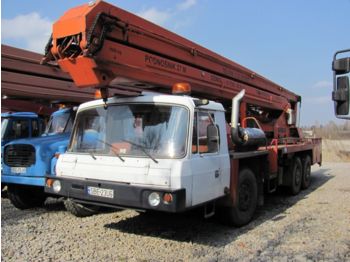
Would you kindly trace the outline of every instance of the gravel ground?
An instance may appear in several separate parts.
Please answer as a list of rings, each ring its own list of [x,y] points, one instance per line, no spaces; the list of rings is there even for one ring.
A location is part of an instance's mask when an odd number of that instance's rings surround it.
[[[327,163],[320,167],[313,168],[311,188],[293,197],[280,193],[267,196],[265,200],[265,206],[259,209],[253,222],[243,228],[232,228],[220,225],[215,219],[207,220],[202,219],[198,211],[181,215],[141,214],[129,210],[110,212],[86,218],[77,218],[66,212],[60,201],[52,201],[44,208],[21,211],[14,208],[3,195],[1,203],[1,249],[2,261],[138,261],[142,260],[159,261],[299,261],[350,261],[350,163]]]

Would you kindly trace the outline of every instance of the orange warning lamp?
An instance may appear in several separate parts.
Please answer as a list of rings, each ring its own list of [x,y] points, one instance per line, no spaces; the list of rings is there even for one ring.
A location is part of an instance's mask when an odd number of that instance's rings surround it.
[[[94,94],[94,98],[97,99],[101,99],[102,97],[100,89],[97,89]]]
[[[46,180],[46,184],[50,189],[52,187],[54,180],[52,179],[48,179]]]
[[[191,91],[191,87],[189,83],[175,83],[172,88],[172,94],[177,95],[190,95]]]

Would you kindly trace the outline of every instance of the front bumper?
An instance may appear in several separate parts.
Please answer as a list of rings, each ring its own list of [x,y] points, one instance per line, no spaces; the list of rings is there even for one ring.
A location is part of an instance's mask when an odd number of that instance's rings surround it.
[[[41,186],[45,186],[45,177],[29,177],[21,175],[10,175],[2,174],[1,177],[1,183],[6,184],[20,184],[24,185]]]
[[[153,210],[169,212],[181,212],[185,210],[186,197],[186,193],[185,189],[173,190],[139,186],[133,186],[126,184],[111,182],[92,180],[73,179],[58,177],[47,176],[47,179],[59,180],[61,183],[61,189],[58,193],[54,192],[53,188],[45,184],[45,192],[75,199],[78,202],[87,203],[104,206],[111,206],[119,208],[129,208],[145,210]],[[150,206],[148,202],[148,196],[153,192],[158,192],[162,199],[163,193],[171,193],[173,197],[173,201],[169,204],[165,204],[162,200],[157,207]],[[102,197],[90,195],[88,193],[88,187],[93,187],[113,190],[114,194],[113,198]]]

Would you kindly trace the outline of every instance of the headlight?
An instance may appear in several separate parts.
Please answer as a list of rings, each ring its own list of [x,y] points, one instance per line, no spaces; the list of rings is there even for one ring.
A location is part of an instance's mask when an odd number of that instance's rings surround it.
[[[159,193],[155,192],[152,192],[148,197],[148,201],[150,206],[155,207],[159,205],[160,203],[161,198],[160,197]]]
[[[59,180],[55,180],[52,185],[53,189],[54,192],[57,193],[61,190],[61,182]]]

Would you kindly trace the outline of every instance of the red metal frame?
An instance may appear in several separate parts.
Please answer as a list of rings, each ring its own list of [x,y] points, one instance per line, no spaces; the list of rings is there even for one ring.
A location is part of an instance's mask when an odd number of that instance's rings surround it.
[[[36,53],[4,45],[2,45],[1,62],[1,82],[2,104],[3,110],[18,111],[26,110],[36,112],[38,106],[50,106],[50,103],[59,101],[65,103],[79,104],[93,99],[95,90],[91,88],[80,90],[77,88],[68,74],[63,72],[58,66],[49,66],[39,65],[43,55]]]
[[[48,116],[52,114],[53,112],[57,110],[58,109],[50,107],[30,101],[21,101],[8,99],[4,99],[1,103],[1,111],[4,112],[34,112],[40,115]]]

